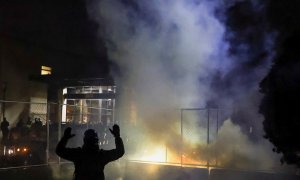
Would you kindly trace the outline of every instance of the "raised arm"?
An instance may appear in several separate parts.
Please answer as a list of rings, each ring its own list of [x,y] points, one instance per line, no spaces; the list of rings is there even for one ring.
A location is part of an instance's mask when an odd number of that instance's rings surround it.
[[[67,143],[69,139],[75,136],[75,134],[71,134],[71,128],[69,127],[64,131],[64,135],[59,142],[56,147],[56,154],[62,158],[66,159],[67,160],[74,161],[74,160],[76,156],[76,149],[72,148],[66,148]]]
[[[113,130],[109,129],[112,134],[113,134],[115,138],[115,142],[116,148],[111,150],[105,151],[104,150],[107,159],[107,163],[118,159],[124,155],[125,151],[123,142],[120,136],[120,130],[119,126],[115,124],[113,127]]]

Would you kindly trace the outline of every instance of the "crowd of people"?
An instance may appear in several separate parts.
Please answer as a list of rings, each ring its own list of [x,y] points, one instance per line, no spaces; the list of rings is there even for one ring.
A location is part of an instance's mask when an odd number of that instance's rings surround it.
[[[0,163],[0,167],[11,166],[15,166],[29,164],[37,164],[41,163],[45,161],[46,137],[46,126],[42,122],[40,118],[33,118],[35,119],[28,118],[26,122],[21,118],[12,128],[7,118],[3,118],[3,121],[1,122],[2,140],[1,138],[0,150],[1,154],[0,155],[1,162]]]
[[[16,143],[22,142],[26,142],[33,139],[36,140],[45,140],[45,133],[44,129],[45,127],[42,122],[40,118],[34,118],[34,121],[30,120],[32,119],[30,118],[25,122],[21,119],[17,122],[16,126],[10,128],[10,125],[6,118],[3,118],[3,120],[1,123],[2,139],[1,144],[5,146],[9,146]]]

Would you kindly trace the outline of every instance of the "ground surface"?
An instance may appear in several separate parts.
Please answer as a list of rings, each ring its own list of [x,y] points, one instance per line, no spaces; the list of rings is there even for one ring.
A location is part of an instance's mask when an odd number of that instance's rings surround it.
[[[105,172],[106,176],[106,180],[164,180],[168,179],[173,180],[300,180],[300,176],[293,175],[289,174],[278,174],[274,173],[241,171],[236,170],[216,169],[211,169],[210,173],[206,168],[193,168],[187,167],[183,168],[178,166],[154,165],[140,163],[126,162],[121,163],[117,163],[111,164],[106,167]],[[3,180],[70,180],[72,179],[73,169],[74,171],[72,164],[64,164],[60,166],[56,165],[46,166],[40,166],[28,168],[4,169],[0,169],[0,179]]]

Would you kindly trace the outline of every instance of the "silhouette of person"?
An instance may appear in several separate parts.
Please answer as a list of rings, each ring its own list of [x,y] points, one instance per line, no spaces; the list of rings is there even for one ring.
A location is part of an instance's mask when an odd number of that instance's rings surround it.
[[[26,123],[26,125],[29,129],[30,128],[32,124],[31,118],[29,116]]]
[[[6,118],[5,116],[3,120],[1,123],[1,129],[3,137],[2,138],[2,143],[5,144],[6,144],[8,139],[9,130],[8,126],[9,128],[9,123]]]
[[[112,161],[116,160],[123,156],[125,152],[123,142],[120,136],[120,130],[119,126],[115,124],[110,131],[115,138],[115,142],[116,148],[111,150],[107,150],[99,149],[99,145],[98,141],[99,141],[97,133],[93,129],[89,129],[85,131],[83,139],[84,143],[82,147],[74,148],[66,148],[66,145],[69,139],[75,136],[75,134],[71,134],[71,128],[69,127],[65,129],[64,134],[56,148],[56,154],[62,158],[73,162],[75,166],[74,180],[104,180],[105,178],[103,170],[105,165]]]

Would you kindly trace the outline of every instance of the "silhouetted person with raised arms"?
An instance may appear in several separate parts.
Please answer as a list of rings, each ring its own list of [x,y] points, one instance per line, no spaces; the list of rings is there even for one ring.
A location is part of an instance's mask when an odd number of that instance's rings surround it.
[[[66,145],[69,139],[75,136],[75,134],[71,134],[71,127],[65,128],[64,135],[61,139],[56,148],[56,152],[58,156],[65,159],[73,162],[75,166],[74,180],[105,180],[104,173],[104,166],[110,162],[118,159],[123,156],[125,152],[123,142],[120,136],[120,130],[119,126],[115,124],[111,130],[110,128],[110,132],[114,135],[116,148],[111,150],[107,150],[99,149],[98,136],[94,129],[90,129],[86,130],[84,134],[84,143],[82,147],[74,148],[66,148]]]

